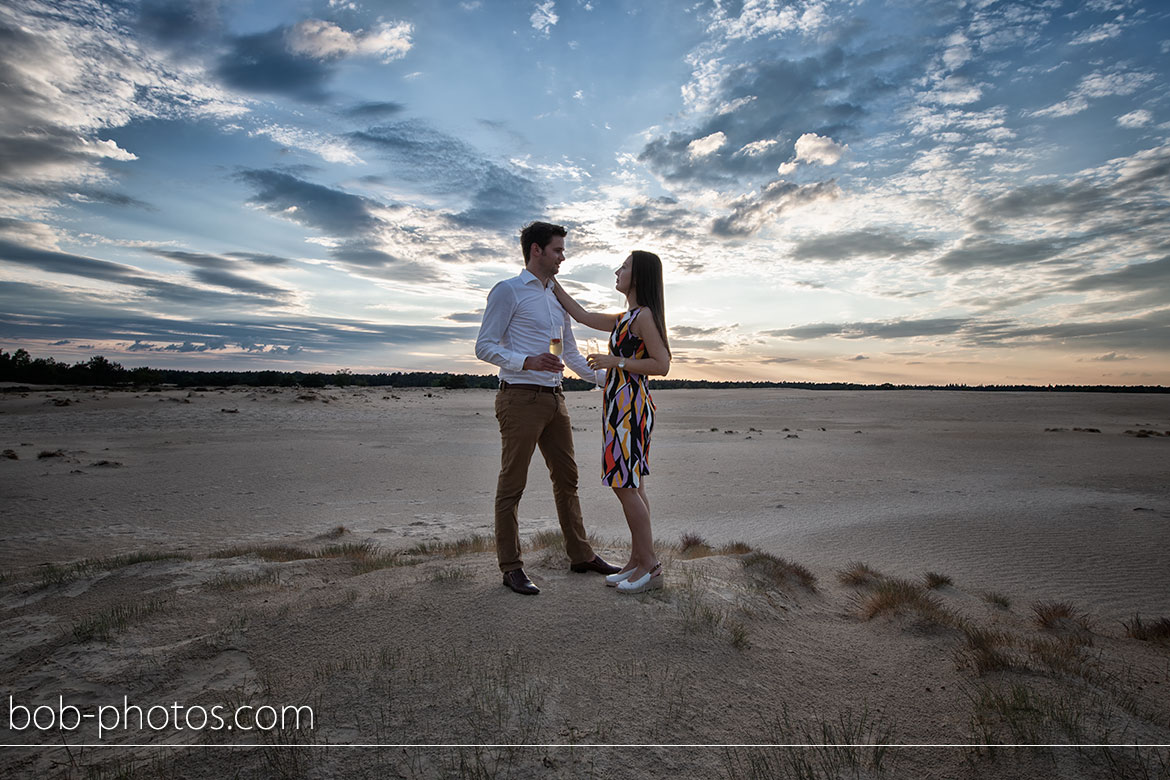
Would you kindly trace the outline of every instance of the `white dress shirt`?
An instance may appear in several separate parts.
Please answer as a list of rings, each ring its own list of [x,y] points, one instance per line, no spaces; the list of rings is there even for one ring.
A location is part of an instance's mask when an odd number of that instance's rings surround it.
[[[546,286],[526,268],[518,276],[498,283],[490,290],[475,348],[476,357],[500,367],[500,379],[504,382],[559,387],[562,378],[560,372],[524,370],[523,365],[526,357],[549,352],[550,340],[557,333],[562,338],[563,362],[585,380],[604,386],[605,371],[590,368],[584,356],[580,354],[572,331],[570,318],[556,298],[551,282]]]

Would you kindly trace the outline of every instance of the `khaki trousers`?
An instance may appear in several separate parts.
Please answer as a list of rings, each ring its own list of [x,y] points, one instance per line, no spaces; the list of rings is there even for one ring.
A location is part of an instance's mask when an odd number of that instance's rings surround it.
[[[501,465],[495,501],[495,529],[497,556],[500,569],[505,573],[522,567],[518,520],[518,506],[525,488],[530,462],[536,447],[540,448],[552,481],[555,503],[567,554],[573,564],[592,560],[594,553],[586,538],[577,491],[578,473],[575,461],[570,419],[562,392],[551,393],[519,388],[499,390],[495,400],[495,409],[502,441]]]

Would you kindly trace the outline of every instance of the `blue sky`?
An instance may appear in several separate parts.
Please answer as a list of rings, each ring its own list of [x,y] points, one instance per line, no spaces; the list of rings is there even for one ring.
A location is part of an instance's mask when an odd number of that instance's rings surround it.
[[[611,311],[623,307],[611,274],[632,248],[656,251],[664,260],[675,377],[890,382],[1170,384],[1170,8],[1156,2],[673,2],[554,0],[515,2],[11,1],[0,7],[0,346],[73,362],[99,353],[128,366],[235,369],[492,372],[471,353],[487,290],[522,268],[517,233],[532,218],[570,227],[562,282],[585,303]]]

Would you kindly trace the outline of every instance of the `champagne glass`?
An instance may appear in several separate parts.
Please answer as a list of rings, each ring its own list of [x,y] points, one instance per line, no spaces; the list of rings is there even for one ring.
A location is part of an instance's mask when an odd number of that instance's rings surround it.
[[[554,325],[550,338],[549,347],[549,352],[557,357],[561,357],[563,353],[563,325]]]
[[[586,345],[587,355],[593,355],[600,354],[600,349],[597,340],[592,338],[589,338]]]

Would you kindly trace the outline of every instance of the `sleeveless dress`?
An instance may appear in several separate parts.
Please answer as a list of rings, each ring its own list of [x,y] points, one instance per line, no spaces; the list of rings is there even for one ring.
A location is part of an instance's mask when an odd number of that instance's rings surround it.
[[[603,398],[603,484],[613,487],[636,488],[641,485],[641,475],[649,473],[648,455],[655,408],[649,390],[647,377],[614,367],[607,372]],[[641,339],[630,329],[640,307],[624,313],[617,322],[609,340],[610,354],[629,359],[646,358],[648,353]]]

